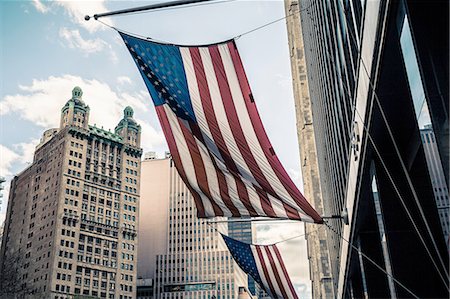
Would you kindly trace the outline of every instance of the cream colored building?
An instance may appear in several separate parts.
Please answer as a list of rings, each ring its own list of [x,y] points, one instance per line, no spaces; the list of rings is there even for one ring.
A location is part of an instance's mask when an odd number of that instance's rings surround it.
[[[155,159],[154,155],[149,155],[147,159],[142,162],[142,173],[140,223],[138,257],[138,275],[143,278],[153,280],[153,298],[222,298],[237,299],[243,296],[243,288],[247,290],[247,275],[241,271],[233,260],[217,230],[227,234],[227,224],[207,224],[205,219],[197,219],[197,211],[192,196],[180,177],[170,158]]]
[[[324,215],[324,210],[323,197],[321,188],[318,162],[317,157],[317,150],[313,125],[312,106],[310,99],[307,75],[307,69],[305,60],[303,39],[298,1],[296,0],[285,0],[285,5],[286,15],[293,15],[286,19],[290,52],[291,65],[295,105],[296,109],[297,127],[302,175],[304,184],[304,195],[319,214]],[[305,224],[308,257],[310,268],[310,277],[312,285],[312,298],[335,298],[334,283],[330,267],[330,258],[327,237],[328,231],[323,227],[318,229],[318,226],[314,224]]]
[[[60,128],[45,131],[40,143],[36,148],[33,164],[12,179],[0,257],[0,298],[99,298],[130,299],[135,298],[137,264],[137,240],[140,180],[140,127],[133,118],[133,110],[129,107],[125,108],[123,117],[113,132],[89,125],[89,107],[82,101],[82,90],[76,86],[72,92],[72,97],[61,110]]]

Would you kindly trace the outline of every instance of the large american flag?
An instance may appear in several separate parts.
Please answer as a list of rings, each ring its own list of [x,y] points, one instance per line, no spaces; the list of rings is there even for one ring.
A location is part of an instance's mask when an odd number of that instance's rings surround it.
[[[258,282],[273,299],[280,298],[293,299],[298,298],[288,274],[279,251],[276,245],[251,245],[236,240],[222,234],[222,236],[233,258],[243,271],[253,277],[256,282]]]
[[[234,41],[198,47],[163,44],[120,33],[140,71],[153,101],[175,165],[181,177],[193,195],[198,212],[199,217],[225,216],[229,217],[258,216],[293,219],[321,223],[322,219],[306,200],[292,181],[278,159],[263,127]]]

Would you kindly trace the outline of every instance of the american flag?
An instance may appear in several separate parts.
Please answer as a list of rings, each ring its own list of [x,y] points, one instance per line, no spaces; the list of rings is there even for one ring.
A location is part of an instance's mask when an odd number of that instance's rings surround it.
[[[322,219],[306,200],[290,178],[274,152],[260,118],[234,41],[199,47],[163,44],[120,33],[134,60],[141,74],[153,101],[175,165],[181,177],[193,195],[198,212],[198,216],[203,218],[221,216],[232,217],[253,216],[293,219],[321,223]]]
[[[279,251],[276,245],[251,245],[236,240],[222,234],[222,236],[228,248],[234,259],[244,272],[253,277],[255,281],[259,283],[272,298],[290,298],[288,299],[298,298],[288,274]]]

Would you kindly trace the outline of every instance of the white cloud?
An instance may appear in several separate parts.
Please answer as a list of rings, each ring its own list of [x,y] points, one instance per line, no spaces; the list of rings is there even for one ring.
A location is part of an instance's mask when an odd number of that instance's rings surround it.
[[[91,107],[89,123],[99,125],[113,129],[122,117],[124,108],[129,105],[135,109],[136,115],[141,113],[145,115],[149,111],[148,107],[150,100],[149,96],[144,91],[140,91],[131,93],[119,93],[111,89],[109,85],[94,79],[90,80],[83,79],[77,76],[68,75],[64,75],[60,77],[51,77],[41,80],[34,79],[31,85],[21,85],[20,88],[22,92],[14,95],[6,95],[0,102],[0,115],[16,113],[22,118],[44,128],[59,127],[60,115],[61,109],[71,96],[71,92],[74,86],[80,86],[83,91],[83,100]],[[164,141],[160,132],[154,128],[146,121],[138,120],[143,128],[143,142],[149,146],[154,146],[163,145]]]
[[[155,151],[156,148],[166,143],[165,138],[162,132],[163,131],[158,131],[153,127],[149,124],[139,119],[136,119],[139,124],[141,124],[141,148],[143,148],[143,152],[145,153],[149,151]],[[167,148],[167,146],[164,147]]]
[[[277,244],[291,280],[296,287],[297,293],[303,295],[305,287],[310,289],[309,270],[309,265],[307,257],[306,241],[304,235],[304,224],[301,222],[295,222],[294,221],[287,223],[262,223],[256,224],[257,236],[257,244],[272,244],[279,241],[288,240]],[[289,238],[297,237],[293,239]]]
[[[117,78],[117,82],[122,85],[127,84],[132,84],[132,82],[130,78],[126,76],[120,76]]]
[[[14,151],[5,146],[0,144],[0,176],[6,177],[11,175],[12,173],[12,168],[13,164],[17,162],[20,158],[20,155]]]
[[[35,8],[40,12],[43,13],[47,13],[49,11],[49,7],[45,5],[39,0],[33,0],[32,3]]]
[[[64,46],[68,47],[72,49],[78,49],[82,51],[86,56],[95,53],[105,51],[109,51],[109,57],[114,63],[118,63],[118,59],[117,55],[113,49],[108,43],[103,40],[99,38],[91,39],[87,39],[83,38],[78,29],[71,30],[65,27],[61,27],[59,32],[59,36],[63,39],[61,43]]]
[[[39,0],[33,0],[32,4],[38,11],[42,13],[55,12],[55,8],[59,7],[63,9],[70,18],[72,22],[86,29],[91,33],[100,30],[104,30],[106,27],[93,19],[87,21],[83,18],[87,15],[93,16],[93,14],[106,12],[108,10],[105,5],[106,0],[80,0],[76,1],[68,0],[61,0],[49,2],[45,4]],[[109,19],[106,19],[108,24],[113,25],[113,21]]]
[[[92,1],[94,0],[75,1],[69,0],[63,1],[55,1],[55,5],[56,4],[64,8],[71,18],[73,22],[83,27],[92,33],[98,30],[104,30],[106,27],[93,19],[89,21],[85,21],[84,17],[87,15],[91,16],[97,13],[102,13],[110,10],[106,8],[105,3],[107,1],[101,0]],[[107,23],[112,25],[114,23],[108,18]]]
[[[106,42],[99,38],[93,39],[84,39],[80,34],[79,30],[70,30],[64,27],[59,30],[59,35],[64,41],[63,45],[65,45],[73,49],[81,49],[84,53],[89,54],[99,52],[105,49],[108,45]]]
[[[35,149],[38,144],[39,144],[40,140],[41,139],[33,139],[29,142],[25,142],[16,144],[13,145],[14,149],[15,149],[21,153],[19,160],[22,164],[28,163],[32,163],[33,161]]]

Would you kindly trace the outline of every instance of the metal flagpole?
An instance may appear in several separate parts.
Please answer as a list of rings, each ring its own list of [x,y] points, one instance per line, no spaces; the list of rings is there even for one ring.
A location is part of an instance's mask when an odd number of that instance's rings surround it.
[[[130,13],[143,11],[164,8],[178,6],[197,3],[204,2],[208,2],[213,0],[177,0],[179,1],[174,1],[154,4],[127,9],[125,9],[114,11],[104,13],[94,14],[92,17],[96,20],[100,18],[115,15],[125,14]],[[87,21],[91,20],[91,16],[87,15],[86,14],[85,19]]]

